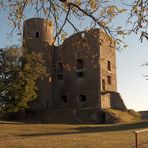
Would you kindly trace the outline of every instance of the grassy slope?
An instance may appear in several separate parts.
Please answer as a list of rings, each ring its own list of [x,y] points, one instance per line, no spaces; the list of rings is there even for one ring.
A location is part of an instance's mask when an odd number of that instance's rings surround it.
[[[7,147],[16,148],[34,147],[35,148],[37,147],[42,148],[75,148],[130,148],[134,147],[134,136],[133,131],[139,129],[148,128],[148,121],[144,121],[146,122],[133,123],[129,124],[107,125],[93,125],[87,124],[83,125],[53,124],[28,124],[9,122],[0,122],[0,147],[3,148]],[[143,142],[148,142],[148,132],[141,134],[140,135],[140,143]],[[148,143],[141,145],[141,147],[139,148],[146,148],[148,147]]]
[[[141,119],[140,114],[136,112],[133,110],[128,110],[124,111],[112,109],[107,109],[103,111],[106,112],[106,116],[110,115],[109,116],[106,120],[106,123],[122,123],[133,122],[140,121]]]

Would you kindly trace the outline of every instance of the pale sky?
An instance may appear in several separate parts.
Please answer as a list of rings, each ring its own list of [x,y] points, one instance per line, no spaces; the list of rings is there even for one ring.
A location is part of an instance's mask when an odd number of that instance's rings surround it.
[[[121,51],[117,51],[117,55],[116,59],[117,63],[117,77],[118,91],[121,95],[126,105],[129,109],[133,109],[138,111],[141,110],[148,110],[148,81],[144,76],[144,75],[148,75],[148,67],[141,66],[144,62],[148,61],[148,44],[147,40],[142,43],[140,43],[139,38],[140,37],[135,35],[131,35],[124,38],[128,45],[128,48]],[[8,22],[6,18],[6,14],[2,11],[0,14],[0,48],[8,47],[15,44],[18,44],[18,38],[20,37],[15,34],[13,35],[12,39],[8,38],[8,33],[9,35],[11,29],[8,25]],[[120,24],[123,20],[123,18],[119,17],[116,23]]]

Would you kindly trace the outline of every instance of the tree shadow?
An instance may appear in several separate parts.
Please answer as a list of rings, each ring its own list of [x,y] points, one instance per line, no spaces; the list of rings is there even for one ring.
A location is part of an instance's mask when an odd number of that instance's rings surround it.
[[[120,131],[127,130],[135,130],[139,129],[148,128],[148,121],[146,122],[141,122],[128,124],[114,125],[100,125],[96,127],[88,126],[88,125],[84,127],[83,125],[83,127],[81,126],[77,128],[73,128],[70,130],[75,130],[71,132],[67,131],[63,132],[53,132],[37,133],[32,133],[26,134],[16,135],[19,136],[27,137],[42,136],[55,136],[64,135],[75,134],[90,133],[108,132]]]
[[[25,124],[25,123],[17,121],[8,121],[0,120],[0,125],[5,125],[3,124],[7,125],[5,124],[10,125],[21,125]]]
[[[148,128],[148,121],[143,121],[145,122],[140,122],[125,124],[120,124],[108,125],[95,127],[91,127],[87,126],[88,127],[81,127],[77,128],[77,130],[91,132],[111,132],[116,131],[131,130],[135,130],[139,129]]]

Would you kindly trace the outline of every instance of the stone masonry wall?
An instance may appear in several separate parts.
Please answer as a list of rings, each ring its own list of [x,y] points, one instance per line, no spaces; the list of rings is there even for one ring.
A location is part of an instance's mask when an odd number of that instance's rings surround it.
[[[117,87],[116,72],[116,57],[115,52],[116,54],[115,48],[114,41],[107,35],[103,32],[101,30],[100,35],[100,40],[101,44],[100,49],[100,67],[101,71],[100,74],[101,78],[100,76],[101,82],[101,91],[117,91]],[[111,80],[111,81],[110,85],[108,81],[108,76],[110,76]],[[108,61],[110,64],[110,71],[108,68]],[[103,84],[103,79],[105,83]],[[104,87],[103,89],[103,85],[106,85]]]
[[[105,92],[117,91],[117,87],[116,72],[116,57],[115,53],[116,53],[115,49],[115,45],[113,40],[107,35],[102,31],[100,31],[100,44],[101,42],[100,51],[100,81],[101,81],[100,85],[102,94],[101,95],[101,108],[111,108],[111,94]]]
[[[54,79],[54,92],[53,90],[54,106],[62,108],[67,107],[72,107],[76,108],[85,107],[98,107],[99,105],[99,96],[100,98],[99,92],[100,88],[99,87],[99,67],[98,63],[99,53],[99,44],[98,40],[99,34],[99,30],[94,30],[96,31],[83,32],[73,35],[69,38],[65,40],[64,44],[60,47],[57,47],[59,51],[58,59],[56,65],[58,65],[58,62],[62,62],[64,67],[63,74],[63,80],[58,80],[57,78],[57,74],[59,74],[55,72]],[[77,69],[76,64],[77,66],[77,59],[82,60],[83,60],[85,66],[81,69]],[[66,96],[67,102],[63,103],[62,98],[63,95]],[[83,72],[83,76],[78,78],[77,74],[82,74]]]

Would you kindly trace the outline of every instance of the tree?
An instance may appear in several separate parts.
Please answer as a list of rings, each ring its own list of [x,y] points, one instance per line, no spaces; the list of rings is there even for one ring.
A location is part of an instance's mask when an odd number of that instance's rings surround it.
[[[21,110],[29,107],[29,103],[35,99],[36,99],[37,95],[36,91],[37,91],[36,83],[37,79],[41,77],[46,75],[46,68],[43,66],[44,62],[41,54],[27,51],[26,49],[24,50],[20,48],[9,48],[11,49],[0,50],[0,107],[1,111],[5,111],[8,112]]]
[[[89,28],[99,27],[111,36],[116,42],[117,48],[121,47],[122,40],[120,36],[123,36],[129,33],[141,31],[141,36],[140,38],[142,42],[143,38],[148,38],[147,29],[148,22],[147,21],[147,8],[148,4],[147,0],[134,0],[129,4],[124,4],[123,7],[128,5],[128,11],[126,8],[119,9],[116,5],[116,1],[114,4],[109,1],[111,0],[11,0],[13,1],[7,0],[1,0],[0,4],[1,8],[5,8],[8,12],[8,18],[12,26],[21,30],[22,23],[26,17],[26,10],[32,10],[31,13],[35,13],[35,16],[39,17],[43,17],[49,19],[53,21],[55,25],[55,41],[60,39],[64,39],[67,34],[64,27],[69,24],[73,28],[75,32],[79,32],[79,27],[74,23],[75,21],[79,22],[83,22],[87,18],[89,18]],[[130,13],[129,17],[128,22],[132,22],[133,26],[129,31],[125,30],[120,26],[112,27],[112,23],[115,17],[122,13],[128,13],[129,10],[129,14]],[[125,1],[121,0],[119,1],[122,3]]]
[[[131,6],[130,4],[131,10],[131,11],[130,15],[128,19],[128,22],[133,23],[133,26],[131,30],[129,31],[131,32],[135,32],[137,34],[139,31],[140,33],[140,38],[141,42],[142,42],[144,38],[148,40],[148,35],[147,31],[148,25],[148,1],[146,0],[134,0],[133,4]]]

